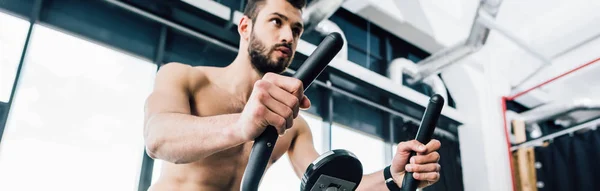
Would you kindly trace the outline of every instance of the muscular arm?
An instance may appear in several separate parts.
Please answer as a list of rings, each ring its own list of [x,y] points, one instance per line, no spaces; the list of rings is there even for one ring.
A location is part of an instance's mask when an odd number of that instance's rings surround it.
[[[172,63],[163,66],[157,74],[153,91],[146,101],[144,135],[146,148],[149,155],[153,158],[157,158],[174,163],[187,163],[195,161],[220,151],[240,144],[244,142],[240,135],[235,133],[235,126],[240,114],[232,114],[207,117],[199,117],[191,115],[190,102],[190,89],[193,85],[197,85],[201,86],[203,82],[202,77],[195,81],[191,80],[190,75],[193,69],[187,65]]]

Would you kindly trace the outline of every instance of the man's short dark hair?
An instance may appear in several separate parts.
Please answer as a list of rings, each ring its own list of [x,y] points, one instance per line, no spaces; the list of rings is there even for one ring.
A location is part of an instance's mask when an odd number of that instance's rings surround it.
[[[261,6],[263,6],[266,0],[248,0],[248,4],[247,2],[244,12],[244,15],[248,16],[254,22],[258,13],[260,10]],[[301,10],[305,5],[306,7],[306,0],[287,0],[287,2],[291,4],[294,7]]]

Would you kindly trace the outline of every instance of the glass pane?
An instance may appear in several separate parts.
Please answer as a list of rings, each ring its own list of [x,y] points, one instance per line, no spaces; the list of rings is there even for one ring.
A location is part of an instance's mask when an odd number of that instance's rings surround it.
[[[347,38],[348,44],[356,47],[364,51],[367,50],[367,34],[368,36],[367,28],[367,24],[365,20],[356,18],[356,16],[352,17],[347,17],[351,15],[348,11],[339,10],[329,18],[333,22],[337,24],[343,31],[346,37],[353,37],[351,38]]]
[[[348,127],[345,127],[339,124],[334,124],[332,127],[332,149],[344,149],[349,151],[355,154],[361,162],[363,166],[363,173],[366,174],[372,173],[381,170],[385,167],[385,143],[380,139],[369,136],[368,135],[354,130]]]
[[[367,58],[365,53],[353,47],[349,47],[348,50],[348,60],[365,68],[369,69],[369,66],[367,62]]]
[[[264,175],[263,179],[260,185],[259,190],[273,191],[288,190],[298,190],[300,187],[301,181],[296,175],[291,165],[288,155],[284,154],[281,158],[270,167]]]
[[[154,162],[152,178],[152,184],[153,184],[157,181],[160,176],[161,171],[162,169],[162,165],[164,161],[163,161],[159,159],[155,159]]]
[[[307,122],[311,130],[314,145],[318,153],[321,154],[325,152],[322,148],[323,146],[323,140],[322,129],[323,129],[322,125],[323,123],[322,118],[319,117],[305,112],[301,112],[301,114]]]
[[[0,102],[9,102],[12,87],[24,45],[29,27],[29,22],[25,20],[0,12]]]
[[[13,108],[9,116],[0,150],[0,190],[77,190],[136,190],[138,182],[144,145],[143,140],[143,111],[145,99],[151,92],[157,66],[148,62],[42,26],[36,26],[33,32],[30,46],[22,73],[22,80],[17,90]]]

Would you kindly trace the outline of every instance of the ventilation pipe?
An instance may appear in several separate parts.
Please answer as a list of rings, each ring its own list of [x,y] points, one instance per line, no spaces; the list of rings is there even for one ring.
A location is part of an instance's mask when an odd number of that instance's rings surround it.
[[[339,53],[335,56],[343,60],[347,60],[348,50],[347,45],[347,41],[344,33],[338,25],[327,19],[334,14],[336,10],[340,8],[344,0],[313,0],[306,8],[302,16],[303,18],[305,29],[305,33],[315,31],[322,35],[327,35],[333,32],[337,32],[340,33],[344,41],[343,46]]]
[[[402,85],[403,83],[403,73],[417,73],[417,65],[413,62],[407,59],[403,58],[398,58],[393,60],[390,64],[389,68],[388,73],[389,78],[395,83]],[[439,76],[435,75],[430,76],[425,78],[422,82],[428,85],[432,88],[434,93],[443,96],[444,100],[448,100],[448,96],[446,87],[444,83]],[[447,105],[447,101],[444,103]]]
[[[596,100],[587,98],[580,98],[568,102],[550,103],[543,105],[526,112],[520,113],[520,118],[528,125],[532,125],[541,122],[545,120],[552,119],[560,116],[574,111],[585,110],[600,110],[600,100]]]
[[[417,63],[417,68],[413,71],[405,73],[411,77],[408,81],[411,85],[423,80],[430,76],[436,75],[449,66],[479,50],[485,43],[489,34],[490,30],[489,28],[479,22],[480,12],[484,12],[488,16],[495,17],[501,4],[502,0],[482,0],[479,7],[470,32],[469,36],[466,40],[448,48],[444,49]]]

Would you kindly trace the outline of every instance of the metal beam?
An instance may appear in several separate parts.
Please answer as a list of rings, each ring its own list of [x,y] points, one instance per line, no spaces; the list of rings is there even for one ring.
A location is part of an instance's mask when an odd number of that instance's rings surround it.
[[[161,28],[161,31],[158,43],[157,50],[154,60],[154,63],[157,64],[158,68],[163,64],[164,58],[165,48],[167,40],[168,33],[168,29],[167,27],[163,25]]]
[[[150,158],[147,153],[145,147],[144,149],[142,162],[140,176],[138,186],[138,191],[147,191],[151,184],[153,174],[154,163],[154,159]]]
[[[391,164],[393,157],[393,151],[394,137],[395,130],[394,121],[394,116],[390,114],[389,113],[387,117],[388,121],[388,125],[384,125],[388,127],[388,134],[389,142],[386,142],[384,147],[385,151],[385,159],[384,157],[385,163],[383,164]]]
[[[324,115],[322,119],[322,150],[323,152],[331,150],[332,146],[331,142],[331,138],[333,121],[334,110],[333,112],[334,103],[333,96],[331,89],[323,92],[323,96],[324,100],[326,100],[324,105],[327,106],[322,108],[322,112]],[[331,83],[329,80],[325,82],[327,86],[331,87]]]
[[[156,15],[140,9],[118,0],[104,0],[107,2],[124,9],[135,13],[150,19],[168,26],[172,28],[191,35],[195,37],[199,38],[205,41],[224,48],[228,50],[233,52],[237,52],[238,48],[228,44],[222,42],[213,38],[183,26],[162,18]]]
[[[2,141],[3,133],[8,120],[8,118],[11,108],[19,83],[22,70],[27,52],[29,46],[32,33],[35,23],[39,20],[39,16],[43,6],[43,0],[37,0],[34,5],[32,9],[30,20],[30,24],[27,35],[25,41],[19,64],[17,68],[16,73],[11,91],[11,92],[7,106],[5,115],[0,117],[3,117],[2,124],[0,124],[0,142]]]

